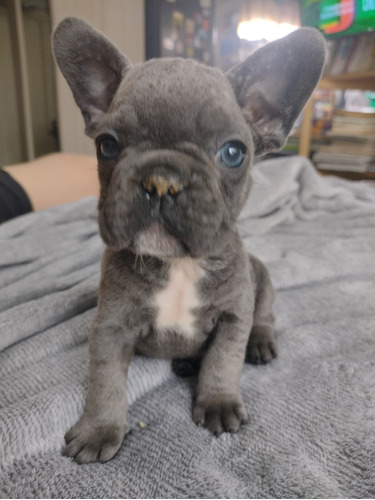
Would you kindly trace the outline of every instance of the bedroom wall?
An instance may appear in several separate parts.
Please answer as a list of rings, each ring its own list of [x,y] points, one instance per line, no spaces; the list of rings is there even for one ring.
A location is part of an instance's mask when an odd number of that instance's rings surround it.
[[[50,20],[47,0],[0,0],[0,87],[1,91],[0,120],[0,165],[4,166],[32,159],[36,156],[40,156],[58,149],[58,144],[55,129],[56,120],[54,66],[50,46]]]
[[[75,16],[82,17],[109,36],[120,49],[135,63],[144,61],[145,57],[144,0],[49,0],[52,27],[55,27],[65,16]],[[84,135],[84,126],[81,114],[73,99],[71,92],[60,72],[56,71],[58,123],[60,138],[60,146],[62,151],[83,154],[94,154],[93,142]]]

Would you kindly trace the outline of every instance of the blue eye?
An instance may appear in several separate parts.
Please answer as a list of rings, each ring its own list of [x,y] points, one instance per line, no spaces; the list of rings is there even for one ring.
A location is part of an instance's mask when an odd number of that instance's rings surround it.
[[[102,160],[116,160],[120,153],[120,147],[116,139],[109,135],[98,136],[100,137],[96,140],[97,154],[98,158]]]
[[[241,142],[237,141],[229,141],[220,148],[218,152],[218,157],[221,162],[226,166],[230,168],[237,168],[241,166],[243,162],[246,152],[246,147]]]

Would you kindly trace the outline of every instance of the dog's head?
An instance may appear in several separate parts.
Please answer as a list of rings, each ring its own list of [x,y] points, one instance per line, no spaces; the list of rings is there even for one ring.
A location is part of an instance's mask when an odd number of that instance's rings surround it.
[[[215,253],[232,237],[234,224],[248,195],[251,183],[250,168],[253,157],[282,147],[293,124],[320,78],[325,58],[325,42],[317,31],[307,28],[299,30],[281,40],[267,44],[226,74],[191,60],[175,59],[155,59],[139,65],[132,65],[105,36],[83,21],[69,17],[59,24],[54,34],[53,43],[55,58],[72,91],[86,123],[86,133],[96,141],[101,190],[99,204],[99,224],[102,237],[107,244],[118,249],[131,247],[136,253],[154,255],[162,258],[187,256],[200,257]]]

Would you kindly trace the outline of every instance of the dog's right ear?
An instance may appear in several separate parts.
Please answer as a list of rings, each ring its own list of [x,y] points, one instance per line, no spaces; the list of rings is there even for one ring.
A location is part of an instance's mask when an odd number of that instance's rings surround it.
[[[93,131],[97,122],[103,114],[107,112],[111,102],[125,74],[131,63],[108,38],[83,20],[69,16],[59,24],[53,33],[53,50],[56,61],[62,73],[66,79],[73,93],[75,100],[81,111],[86,124],[86,132],[89,136]]]

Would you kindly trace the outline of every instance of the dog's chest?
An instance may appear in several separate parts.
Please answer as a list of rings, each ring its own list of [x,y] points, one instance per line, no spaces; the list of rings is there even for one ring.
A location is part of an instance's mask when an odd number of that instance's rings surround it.
[[[186,258],[184,259],[176,259],[172,262],[168,281],[165,287],[158,292],[154,298],[154,303],[157,309],[156,323],[155,326],[160,331],[172,329],[187,337],[192,337],[195,332],[194,324],[196,320],[192,310],[202,305],[198,295],[198,283],[204,274],[203,270],[195,261]]]

